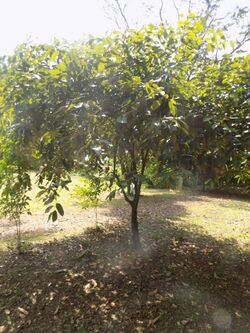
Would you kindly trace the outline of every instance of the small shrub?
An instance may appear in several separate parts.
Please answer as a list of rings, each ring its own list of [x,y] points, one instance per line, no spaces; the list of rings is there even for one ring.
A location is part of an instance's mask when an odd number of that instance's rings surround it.
[[[72,196],[83,209],[89,208],[90,207],[94,207],[95,209],[95,224],[97,228],[98,226],[98,214],[97,208],[99,205],[101,201],[101,196],[103,189],[103,187],[99,178],[97,177],[92,177],[91,179],[83,178],[82,179],[82,185],[79,185],[75,186]]]

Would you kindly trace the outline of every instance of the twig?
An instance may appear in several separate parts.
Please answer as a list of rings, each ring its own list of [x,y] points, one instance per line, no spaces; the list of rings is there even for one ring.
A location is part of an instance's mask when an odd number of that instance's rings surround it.
[[[163,20],[162,14],[163,8],[163,0],[161,0],[161,6],[159,12],[160,19],[162,24],[164,25]]]
[[[123,18],[127,29],[129,29],[129,25],[126,17],[124,12],[121,7],[119,0],[115,0],[115,1],[117,5],[121,15]]]
[[[219,21],[223,20],[230,15],[230,12],[228,12],[225,16],[218,18],[214,19],[213,22]]]
[[[104,0],[104,1],[106,5],[106,6],[103,6],[103,9],[105,13],[107,18],[116,24],[116,25],[119,30],[121,30],[121,27],[118,21],[117,16],[117,10],[114,6],[114,4],[111,4],[108,0]],[[112,10],[114,15],[110,15],[109,10],[110,9]],[[107,6],[107,8],[105,7]]]
[[[174,6],[176,10],[178,17],[178,21],[180,18],[180,14],[177,6],[175,2],[175,0],[172,0]]]
[[[229,53],[232,54],[239,49],[246,43],[249,41],[250,41],[250,37],[248,37],[249,33],[249,31],[247,31],[244,35],[243,39],[239,42],[238,41],[238,45]]]

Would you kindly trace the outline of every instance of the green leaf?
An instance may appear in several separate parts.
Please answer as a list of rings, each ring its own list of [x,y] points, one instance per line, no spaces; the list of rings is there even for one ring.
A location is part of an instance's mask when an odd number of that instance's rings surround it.
[[[145,88],[147,93],[150,98],[154,98],[155,97],[155,93],[154,90],[148,82],[145,84]]]
[[[59,51],[58,50],[54,52],[53,53],[50,58],[51,61],[55,61],[59,54]]]
[[[36,198],[38,198],[42,196],[46,191],[47,190],[43,190],[39,191],[36,195]]]
[[[105,71],[106,65],[105,63],[99,63],[98,66],[98,72],[103,73]]]
[[[110,192],[106,198],[106,199],[111,201],[111,200],[115,198],[116,192],[116,190],[114,190]]]
[[[150,108],[153,112],[154,111],[158,109],[161,105],[161,101],[159,100],[155,100],[152,104]]]
[[[196,17],[196,14],[192,12],[190,12],[188,16],[188,17],[192,19]]]
[[[136,76],[135,75],[132,79],[135,84],[140,84],[141,82],[141,81],[140,77]]]
[[[234,48],[235,47],[235,43],[234,40],[230,40],[230,44],[231,48]]]
[[[64,188],[73,181],[69,180],[65,180],[61,182],[61,187]]]
[[[52,221],[55,222],[57,220],[58,216],[57,212],[55,209],[52,213]]]
[[[171,98],[168,103],[170,111],[170,112],[174,117],[176,114],[176,101],[172,98]]]
[[[203,30],[204,28],[202,24],[198,21],[197,20],[194,24],[194,30],[197,32],[199,32]]]
[[[56,208],[59,214],[62,216],[64,215],[64,210],[61,204],[59,203],[57,203],[56,206]]]
[[[179,128],[187,135],[189,134],[189,130],[188,126],[186,122],[180,119],[176,119],[176,124],[178,128]]]
[[[212,43],[208,43],[207,45],[208,51],[212,52],[214,48],[214,47]]]
[[[47,205],[53,202],[53,201],[55,197],[54,193],[53,195],[52,193],[44,202],[45,205]]]
[[[53,205],[49,206],[48,206],[45,211],[46,214],[50,212],[50,211],[53,207]]]

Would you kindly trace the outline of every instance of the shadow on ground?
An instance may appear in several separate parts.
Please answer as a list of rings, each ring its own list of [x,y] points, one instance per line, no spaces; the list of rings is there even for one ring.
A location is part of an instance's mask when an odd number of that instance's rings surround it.
[[[219,332],[246,333],[250,330],[248,315],[250,291],[249,280],[250,273],[247,253],[238,248],[237,243],[231,240],[218,241],[208,235],[200,228],[193,230],[184,229],[172,220],[173,216],[184,217],[187,213],[184,207],[178,204],[179,196],[176,200],[154,199],[154,212],[148,205],[149,198],[144,199],[140,209],[140,221],[144,250],[143,254],[135,255],[130,248],[130,235],[128,217],[129,211],[125,206],[112,208],[110,214],[117,217],[118,223],[107,225],[97,230],[89,229],[79,237],[67,238],[61,242],[56,240],[33,248],[25,254],[17,256],[13,253],[4,254],[1,259],[0,284],[0,332],[38,332],[69,332],[128,333],[139,332],[188,333]]]

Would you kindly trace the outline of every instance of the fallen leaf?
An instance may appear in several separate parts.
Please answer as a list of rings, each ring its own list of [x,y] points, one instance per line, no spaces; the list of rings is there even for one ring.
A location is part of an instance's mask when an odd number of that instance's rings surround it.
[[[162,315],[162,312],[161,314],[152,320],[149,321],[148,327],[152,326],[159,320]]]
[[[54,312],[54,315],[57,315],[59,311],[59,306],[60,308],[59,304]]]

